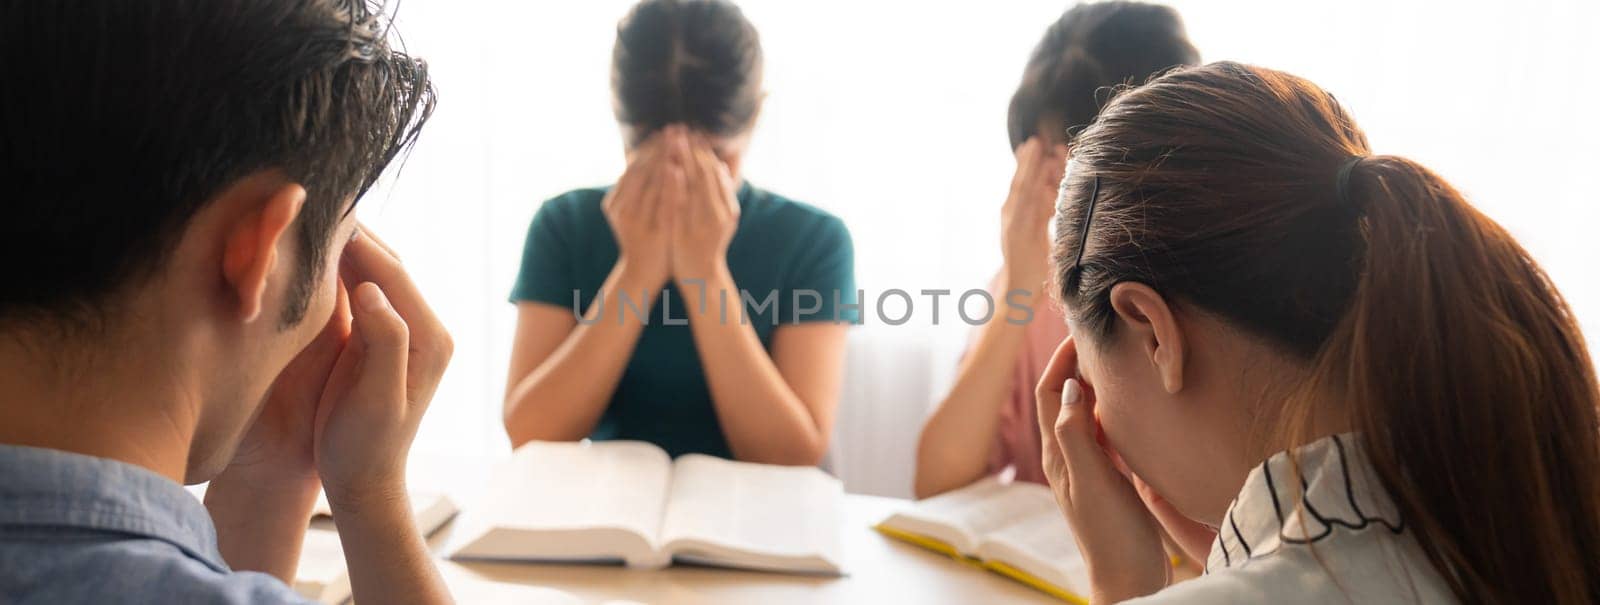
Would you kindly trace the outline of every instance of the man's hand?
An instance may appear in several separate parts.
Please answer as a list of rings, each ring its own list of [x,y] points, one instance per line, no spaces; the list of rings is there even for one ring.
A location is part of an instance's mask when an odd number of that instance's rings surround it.
[[[317,477],[314,452],[314,426],[318,405],[330,374],[350,334],[351,315],[346,288],[340,280],[334,312],[328,323],[310,345],[295,357],[274,381],[259,415],[242,440],[225,474],[275,475],[279,478],[315,481]]]
[[[452,340],[407,275],[396,256],[364,227],[346,248],[341,259],[341,274],[346,284],[355,284],[350,291],[351,333],[322,391],[315,421],[315,465],[337,515],[340,504],[375,498],[404,498],[406,460],[410,445],[453,351]]]
[[[234,569],[266,572],[292,583],[304,533],[320,482],[315,465],[315,419],[324,388],[349,335],[351,317],[346,290],[340,282],[333,315],[316,338],[289,363],[272,384],[262,408],[238,446],[232,462],[209,485],[205,499],[217,530],[219,550]]]
[[[1073,337],[1062,342],[1038,385],[1036,395],[1044,471],[1059,504],[1071,526],[1091,579],[1093,603],[1112,603],[1157,592],[1170,582],[1171,567],[1164,549],[1160,527],[1131,483],[1117,468],[1099,440],[1099,427],[1094,414],[1095,399],[1077,376],[1077,354]]]

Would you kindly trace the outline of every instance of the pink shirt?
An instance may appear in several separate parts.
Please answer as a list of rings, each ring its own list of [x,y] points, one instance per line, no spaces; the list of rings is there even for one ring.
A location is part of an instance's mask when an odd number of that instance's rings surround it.
[[[994,443],[988,464],[988,473],[999,473],[1009,468],[1014,469],[1014,480],[1043,484],[1047,481],[1041,466],[1042,453],[1035,398],[1035,389],[1055,350],[1069,334],[1067,324],[1056,303],[1048,302],[1035,309],[1032,321],[1025,326],[1022,346],[1012,370],[1010,394],[1002,404]],[[997,275],[989,288],[997,303],[995,321],[1002,321],[1012,309],[1004,304],[1004,293],[996,291],[1001,277]]]

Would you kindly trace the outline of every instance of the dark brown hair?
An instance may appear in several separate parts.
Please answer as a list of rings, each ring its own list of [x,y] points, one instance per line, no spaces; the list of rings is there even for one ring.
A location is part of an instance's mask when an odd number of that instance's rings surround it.
[[[620,22],[613,52],[612,81],[616,119],[629,128],[629,145],[637,144],[665,125],[679,123],[716,136],[736,136],[751,128],[761,105],[762,49],[757,31],[737,6],[726,0],[642,0]]]
[[[390,45],[389,22],[366,0],[165,0],[144,2],[0,0],[0,79],[8,89],[0,98],[0,180],[7,184],[0,230],[0,322],[97,325],[114,293],[157,272],[193,217],[229,185],[255,171],[277,168],[305,187],[308,197],[297,218],[298,266],[282,321],[289,325],[301,320],[339,220],[415,137],[433,108],[434,95],[425,64]]]
[[[1572,312],[1534,260],[1504,229],[1469,205],[1454,188],[1426,168],[1397,156],[1370,156],[1366,138],[1331,95],[1293,75],[1234,63],[1217,63],[1173,73],[1117,96],[1075,142],[1055,249],[1062,300],[1080,328],[1105,342],[1116,328],[1108,293],[1117,282],[1139,282],[1156,289],[1174,305],[1211,314],[1307,363],[1311,377],[1285,410],[1285,417],[1316,404],[1338,406],[1361,434],[1371,462],[1431,562],[1463,602],[1595,603],[1600,594],[1600,443],[1595,371]],[[1099,178],[1099,191],[1079,271],[1074,271],[1089,193]],[[1356,157],[1343,198],[1335,185],[1341,167]],[[1310,437],[1302,425],[1282,436],[1285,448]]]
[[[1199,53],[1187,38],[1183,22],[1176,10],[1163,5],[1116,0],[1076,4],[1049,26],[1030,57],[1021,80],[1008,106],[1008,133],[1012,150],[1038,133],[1043,119],[1056,123],[1054,135],[1064,143],[1067,134],[1087,126],[1108,98],[1112,87],[1143,82],[1173,67],[1198,64]]]

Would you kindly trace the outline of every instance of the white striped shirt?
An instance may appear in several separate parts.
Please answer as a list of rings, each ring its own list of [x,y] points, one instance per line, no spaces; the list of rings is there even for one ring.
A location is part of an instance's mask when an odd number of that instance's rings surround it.
[[[1348,433],[1327,437],[1295,450],[1301,472],[1296,474],[1289,452],[1278,453],[1253,470],[1226,513],[1207,561],[1206,574],[1131,603],[1150,605],[1173,603],[1215,604],[1255,603],[1457,603],[1441,577],[1425,557],[1385,489],[1381,485],[1364,454],[1359,435]]]

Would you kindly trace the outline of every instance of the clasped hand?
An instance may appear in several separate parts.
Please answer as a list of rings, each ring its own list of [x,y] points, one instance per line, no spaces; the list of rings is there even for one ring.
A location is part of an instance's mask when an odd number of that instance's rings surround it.
[[[709,279],[726,270],[726,250],[737,227],[739,214],[736,185],[726,165],[716,155],[708,138],[681,125],[671,125],[660,130],[640,145],[630,157],[625,172],[601,204],[619,245],[619,262],[625,270],[650,283],[664,283],[668,280]]]

